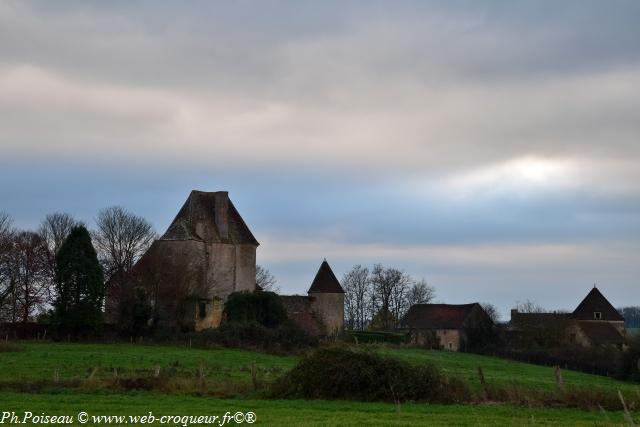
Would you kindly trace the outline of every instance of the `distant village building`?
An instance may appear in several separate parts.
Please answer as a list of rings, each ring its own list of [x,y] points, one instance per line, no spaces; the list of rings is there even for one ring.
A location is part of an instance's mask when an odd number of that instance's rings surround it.
[[[624,318],[611,304],[595,286],[572,313],[522,313],[512,309],[509,327],[510,334],[520,340],[526,339],[532,336],[538,344],[547,345],[559,344],[563,345],[572,344],[588,347],[601,346],[613,346],[619,349],[624,347],[626,331]]]
[[[308,291],[307,296],[295,295],[281,297],[289,318],[306,331],[312,335],[319,336],[328,336],[340,334],[344,327],[344,291],[328,263],[325,259],[321,265]]]
[[[491,333],[494,323],[479,303],[461,305],[439,304],[417,304],[412,306],[404,317],[401,328],[409,333],[410,340],[413,344],[425,346],[432,348],[454,351],[465,350],[474,345]]]

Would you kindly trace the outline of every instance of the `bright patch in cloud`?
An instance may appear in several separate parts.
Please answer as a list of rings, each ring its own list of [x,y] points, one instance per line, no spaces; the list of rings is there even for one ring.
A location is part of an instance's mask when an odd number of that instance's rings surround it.
[[[578,162],[566,159],[550,159],[530,156],[517,158],[454,175],[446,178],[437,184],[450,195],[452,194],[464,197],[473,195],[479,192],[484,193],[497,194],[519,192],[530,192],[551,189],[564,189],[578,185]]]

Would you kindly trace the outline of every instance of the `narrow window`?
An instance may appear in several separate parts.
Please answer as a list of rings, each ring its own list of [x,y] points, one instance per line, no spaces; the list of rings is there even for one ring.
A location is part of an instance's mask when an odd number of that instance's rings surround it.
[[[199,317],[201,318],[205,318],[206,316],[206,303],[204,302],[200,302],[199,305]]]
[[[594,312],[594,319],[597,320],[601,320],[602,318],[602,313],[600,312]]]
[[[452,342],[448,342],[448,349],[451,350],[453,349],[453,344]]]

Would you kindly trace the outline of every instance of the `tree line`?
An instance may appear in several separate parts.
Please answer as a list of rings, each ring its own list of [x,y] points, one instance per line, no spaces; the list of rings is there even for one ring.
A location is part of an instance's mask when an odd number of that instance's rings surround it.
[[[95,228],[91,230],[68,213],[53,213],[46,216],[37,230],[22,230],[13,226],[12,218],[6,213],[0,211],[0,322],[13,324],[30,322],[45,318],[67,326],[74,331],[82,324],[91,328],[101,323],[105,295],[112,290],[107,288],[120,281],[158,236],[149,222],[119,206],[114,206],[100,210],[95,220]]]
[[[342,284],[345,291],[345,321],[347,329],[356,330],[374,329],[385,330],[390,330],[400,326],[402,319],[412,305],[432,302],[435,296],[435,289],[423,279],[416,280],[402,270],[391,267],[386,267],[381,264],[375,264],[371,269],[361,265],[356,265],[343,276]]]

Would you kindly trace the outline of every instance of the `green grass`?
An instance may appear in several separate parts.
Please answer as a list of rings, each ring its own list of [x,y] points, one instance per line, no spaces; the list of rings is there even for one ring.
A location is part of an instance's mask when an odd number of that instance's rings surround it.
[[[480,382],[477,368],[481,366],[487,383],[503,385],[516,385],[526,388],[545,390],[550,390],[556,387],[555,376],[553,368],[529,364],[497,358],[466,353],[459,353],[443,351],[433,351],[417,349],[386,348],[382,347],[379,351],[384,354],[397,357],[414,364],[430,362],[440,367],[449,374],[467,380],[472,388],[480,388]],[[640,389],[640,385],[624,382],[601,376],[566,370],[562,370],[562,374],[565,385],[579,386],[635,393]]]
[[[633,335],[636,336],[640,335],[640,328],[627,328],[626,330],[629,335]]]
[[[219,383],[249,384],[251,380],[250,365],[255,360],[260,381],[270,381],[292,368],[300,358],[293,356],[279,356],[244,350],[223,348],[215,349],[200,349],[175,346],[165,346],[130,344],[91,344],[32,342],[22,342],[22,351],[0,353],[0,369],[3,375],[0,381],[52,380],[54,370],[58,369],[62,380],[85,379],[97,367],[95,378],[111,378],[115,368],[120,376],[146,376],[158,365],[162,371],[170,370],[173,376],[188,378],[198,375],[201,366],[208,381]],[[467,380],[472,387],[477,389],[480,385],[477,369],[481,365],[487,382],[499,385],[516,385],[526,388],[550,390],[556,387],[554,372],[552,368],[479,355],[398,347],[372,346],[376,350],[386,355],[400,358],[414,364],[432,362],[449,374]],[[564,384],[636,393],[640,386],[600,376],[571,371],[563,370]]]
[[[268,381],[280,375],[294,366],[298,359],[236,349],[201,349],[173,346],[164,346],[129,344],[91,344],[32,342],[23,342],[19,344],[23,351],[0,353],[0,370],[3,374],[0,381],[49,380],[53,378],[54,369],[58,369],[61,380],[83,379],[88,377],[94,368],[98,368],[94,378],[111,378],[115,368],[120,376],[148,375],[157,365],[163,370],[170,370],[173,375],[180,377],[193,377],[198,375],[201,367],[207,379],[222,382],[251,383],[250,364],[255,361],[259,376],[263,380]]]
[[[332,425],[559,425],[594,425],[623,424],[623,414],[615,412],[583,411],[574,409],[517,407],[506,405],[433,405],[404,403],[399,410],[392,404],[339,401],[303,401],[251,400],[246,398],[259,395],[254,393],[215,393],[215,387],[222,385],[249,385],[251,381],[249,366],[255,360],[260,381],[269,381],[292,368],[300,358],[292,356],[279,356],[237,349],[200,349],[183,347],[130,344],[85,344],[38,342],[21,342],[21,351],[0,352],[0,382],[25,382],[52,379],[54,370],[59,368],[61,380],[85,379],[95,367],[97,378],[110,378],[116,368],[120,376],[149,376],[156,366],[178,377],[195,378],[202,365],[207,379],[207,386],[213,387],[215,396],[241,396],[245,398],[228,400],[187,394],[179,390],[164,394],[153,392],[128,392],[116,389],[84,388],[67,388],[51,385],[36,393],[23,393],[0,389],[0,412],[7,411],[59,414],[76,414],[80,411],[102,415],[144,415],[150,411],[157,415],[221,415],[226,412],[253,411],[258,415],[258,425],[298,425],[309,426]],[[548,390],[555,387],[553,369],[479,355],[370,345],[373,350],[417,364],[431,362],[450,374],[467,380],[475,388],[480,387],[476,368],[481,365],[488,382],[501,385],[515,384],[524,388]],[[564,370],[565,384],[616,390],[637,394],[639,386],[602,377]]]
[[[32,394],[0,392],[0,411],[14,411],[21,417],[26,410],[36,414],[75,415],[82,410],[90,415],[146,415],[151,411],[156,418],[165,415],[223,415],[227,410],[231,413],[253,411],[257,417],[256,425],[282,425],[315,426],[335,425],[350,426],[372,425],[437,426],[463,426],[467,425],[508,426],[539,425],[572,426],[624,425],[623,414],[612,412],[584,411],[569,409],[528,408],[508,406],[486,405],[451,406],[416,404],[403,404],[398,408],[388,403],[365,403],[337,401],[226,400],[180,395],[163,395],[146,392],[103,395],[99,394],[66,393],[54,394]],[[90,422],[84,425],[95,425]]]

